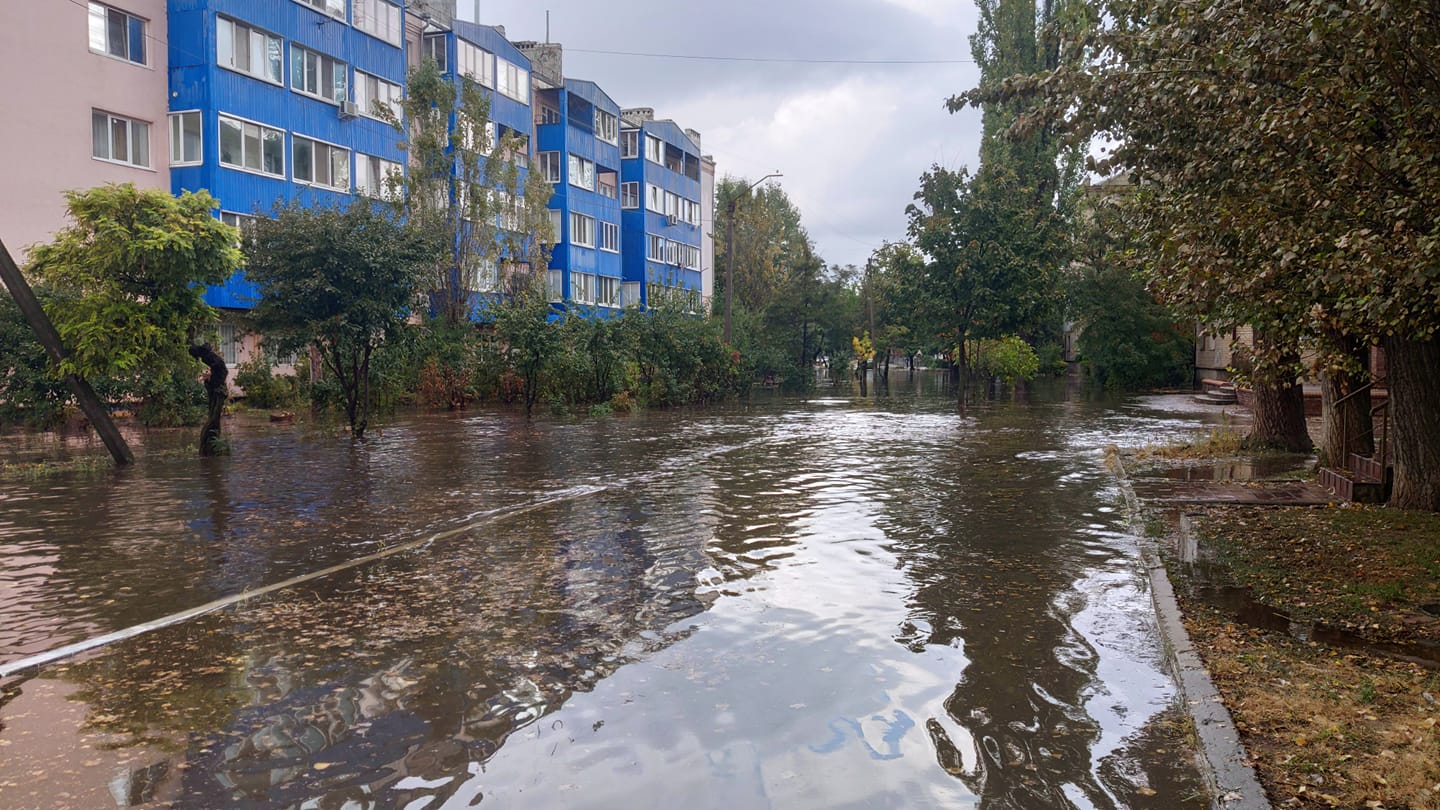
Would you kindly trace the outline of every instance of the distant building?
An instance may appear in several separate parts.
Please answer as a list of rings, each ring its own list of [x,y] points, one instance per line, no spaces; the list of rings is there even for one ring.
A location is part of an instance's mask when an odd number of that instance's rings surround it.
[[[664,301],[677,303],[692,312],[701,311],[703,242],[710,238],[702,227],[702,163],[698,133],[681,129],[674,121],[656,120],[652,108],[636,108],[623,111],[621,130],[621,197],[623,214],[622,245],[626,304],[636,300],[644,307]]]

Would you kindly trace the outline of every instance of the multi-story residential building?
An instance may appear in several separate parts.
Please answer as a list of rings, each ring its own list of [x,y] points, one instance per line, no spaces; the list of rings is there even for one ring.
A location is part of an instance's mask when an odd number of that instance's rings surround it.
[[[701,307],[703,243],[708,237],[702,226],[702,164],[698,133],[683,130],[672,121],[655,119],[651,108],[636,108],[623,111],[620,138],[621,164],[622,246],[626,305],[637,303],[648,308],[664,299],[698,313]]]
[[[49,241],[65,223],[64,191],[126,181],[143,188],[170,189],[167,150],[168,55],[166,45],[166,0],[116,0],[112,3],[72,1],[66,2],[9,2],[0,11],[0,71],[7,93],[5,124],[0,127],[0,151],[9,156],[5,172],[6,199],[0,205],[0,236],[17,262],[24,263],[28,246]]]
[[[469,80],[489,96],[489,139],[514,135],[518,146],[510,155],[525,170],[542,170],[555,191],[550,204],[557,242],[550,263],[552,293],[561,306],[604,315],[672,296],[697,312],[709,296],[714,254],[707,220],[713,205],[714,161],[700,155],[698,135],[644,109],[624,111],[597,83],[563,77],[560,45],[509,42],[503,28],[455,20],[450,0],[117,0],[107,3],[66,0],[0,11],[0,73],[38,78],[10,84],[18,94],[0,141],[16,159],[8,174],[25,201],[5,203],[0,236],[22,262],[24,246],[49,239],[64,223],[62,191],[121,181],[175,192],[206,189],[219,201],[222,219],[238,226],[280,204],[343,205],[357,197],[385,197],[388,177],[404,173],[406,157],[397,128],[408,71],[429,55],[452,81]],[[252,306],[258,294],[241,273],[207,293],[207,300],[222,311],[221,352],[232,365],[255,356],[259,341],[243,336],[236,313]],[[499,266],[480,272],[479,296],[499,289]],[[502,211],[497,222],[502,229],[519,221]]]
[[[537,143],[536,167],[554,187],[550,205],[553,226],[557,239],[550,262],[549,283],[552,300],[565,306],[594,307],[597,312],[614,314],[622,306],[621,213],[619,194],[619,107],[596,83],[558,76],[559,47],[522,43],[528,53],[545,52],[545,70],[536,70],[535,128]]]
[[[343,205],[357,194],[381,197],[386,176],[401,171],[404,158],[396,128],[406,73],[404,13],[400,5],[381,0],[169,0],[170,108],[169,118],[171,186],[174,192],[207,188],[220,202],[222,219],[236,226],[284,201],[324,205]],[[240,273],[225,285],[207,290],[207,301],[224,312],[252,307],[257,294]],[[232,318],[221,325],[221,349],[228,363],[240,362],[254,350],[253,341],[239,340]]]

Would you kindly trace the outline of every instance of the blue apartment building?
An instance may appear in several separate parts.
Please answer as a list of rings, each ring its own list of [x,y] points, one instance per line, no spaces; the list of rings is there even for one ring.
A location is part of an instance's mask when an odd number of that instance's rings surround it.
[[[402,169],[404,157],[395,128],[380,116],[385,107],[398,117],[406,72],[403,7],[382,0],[171,0],[168,9],[172,191],[207,189],[219,200],[224,220],[237,225],[285,200],[306,204],[341,204],[357,193],[381,196],[384,176]],[[240,274],[224,286],[207,291],[207,301],[217,307],[242,310],[253,305],[255,292]]]
[[[550,261],[549,284],[552,301],[582,309],[591,307],[601,316],[617,313],[622,305],[621,203],[619,198],[620,154],[620,108],[597,84],[587,81],[565,78],[560,86],[541,89],[536,93],[535,116],[537,149],[535,170],[542,172],[555,191],[549,203],[557,241]]]
[[[621,167],[622,245],[626,304],[648,307],[664,303],[699,312],[702,287],[702,220],[709,218],[702,213],[702,161],[697,139],[670,120],[656,120],[650,108],[624,110],[621,133]]]
[[[541,171],[554,190],[550,205],[556,241],[549,266],[550,295],[558,308],[604,317],[664,300],[698,311],[702,286],[702,164],[697,135],[642,109],[624,110],[595,82],[562,77],[559,45],[510,42],[501,28],[462,21],[437,10],[438,0],[168,0],[170,176],[173,192],[206,189],[219,200],[222,220],[239,226],[283,201],[340,206],[359,195],[383,198],[386,178],[406,171],[401,137],[388,118],[400,119],[407,72],[424,57],[433,58],[451,81],[472,80],[490,96],[488,137],[517,136],[521,147],[514,156],[523,171]],[[241,273],[205,295],[221,311],[250,309],[258,294]],[[233,364],[255,349],[243,348],[234,326],[222,323],[222,351]],[[479,297],[499,291],[499,265],[479,271]]]

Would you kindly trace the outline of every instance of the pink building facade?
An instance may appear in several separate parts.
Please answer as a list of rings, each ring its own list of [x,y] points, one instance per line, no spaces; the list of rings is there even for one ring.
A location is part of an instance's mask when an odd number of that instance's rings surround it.
[[[170,190],[167,114],[168,74],[164,0],[118,0],[114,5],[63,0],[11,1],[0,3],[0,83],[7,97],[5,125],[0,127],[0,152],[10,156],[3,177],[4,194],[0,196],[0,236],[16,261],[24,264],[28,246],[49,241],[66,220],[63,191],[129,181],[139,187]]]

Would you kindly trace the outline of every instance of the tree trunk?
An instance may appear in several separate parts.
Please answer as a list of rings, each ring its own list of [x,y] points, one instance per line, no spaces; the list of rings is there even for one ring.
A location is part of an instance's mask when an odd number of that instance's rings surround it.
[[[1347,468],[1351,453],[1369,457],[1374,451],[1374,441],[1369,384],[1368,362],[1369,350],[1353,338],[1330,333],[1326,338],[1336,350],[1356,360],[1362,370],[1359,374],[1343,371],[1328,371],[1321,374],[1322,410],[1322,427],[1319,460],[1321,465],[1342,469]]]
[[[1393,431],[1389,441],[1393,448],[1395,480],[1390,505],[1399,508],[1440,512],[1440,339],[1433,338],[1424,342],[1393,337],[1385,339],[1384,344]]]
[[[352,424],[352,436],[356,439],[363,439],[367,428],[370,409],[370,375],[369,371],[372,348],[367,345],[363,350],[361,363],[357,374],[356,387],[358,392],[360,412],[360,417],[358,425]]]
[[[221,430],[224,408],[228,399],[228,369],[222,356],[210,344],[192,345],[189,349],[189,354],[204,363],[210,369],[204,385],[207,393],[208,405],[207,417],[200,434],[199,450],[200,456],[214,456],[222,453],[221,440]]]
[[[1257,373],[1252,383],[1254,403],[1253,407],[1254,421],[1251,432],[1246,438],[1247,447],[1272,449],[1290,452],[1310,452],[1314,446],[1307,429],[1305,420],[1303,388],[1294,375],[1299,363],[1298,351],[1292,347],[1280,352],[1274,365],[1277,370],[1266,374]],[[1266,337],[1258,329],[1254,337],[1258,349],[1266,348]]]

